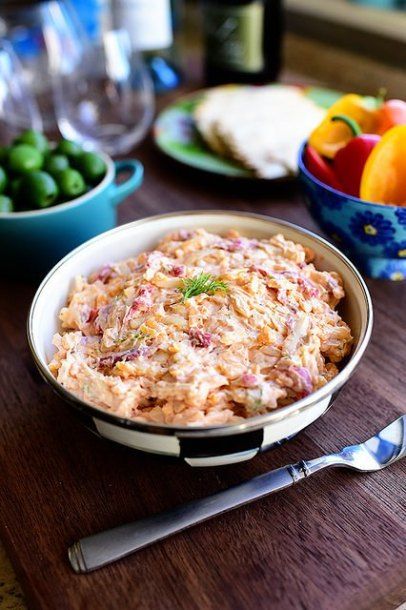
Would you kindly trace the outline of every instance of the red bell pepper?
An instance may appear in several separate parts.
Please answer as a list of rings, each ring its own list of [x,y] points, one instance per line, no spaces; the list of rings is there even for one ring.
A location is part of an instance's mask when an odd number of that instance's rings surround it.
[[[329,163],[325,161],[321,155],[311,146],[307,145],[304,155],[304,159],[305,165],[311,174],[323,183],[342,192],[343,188]]]
[[[366,162],[372,150],[381,138],[375,134],[362,134],[361,130],[354,120],[344,115],[338,115],[331,120],[340,120],[346,123],[353,133],[354,137],[342,148],[336,154],[333,161],[333,170],[337,178],[342,185],[344,193],[354,196],[359,197],[361,177]]]
[[[378,112],[378,126],[377,133],[382,134],[394,126],[406,124],[406,102],[396,99],[385,101]]]

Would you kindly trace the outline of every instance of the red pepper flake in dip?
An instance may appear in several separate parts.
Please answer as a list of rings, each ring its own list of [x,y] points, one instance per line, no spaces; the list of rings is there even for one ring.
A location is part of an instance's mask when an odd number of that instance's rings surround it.
[[[89,277],[89,281],[94,282],[98,280],[102,282],[102,283],[106,283],[114,274],[114,272],[113,268],[109,265],[105,265],[100,271],[94,274],[93,274]]]
[[[150,285],[146,285],[140,287],[137,295],[132,304],[130,308],[130,313],[138,312],[138,310],[150,307],[152,303],[151,295],[153,287]]]
[[[303,397],[309,395],[313,390],[313,384],[309,370],[305,367],[296,367],[292,366],[291,369],[293,373],[297,375],[300,379],[302,381],[298,383],[303,387],[299,392]]]
[[[103,368],[110,368],[114,366],[117,362],[130,362],[135,360],[141,356],[145,356],[148,352],[148,347],[142,346],[119,353],[113,353],[109,355],[105,356],[99,358],[99,366]]]
[[[338,373],[338,364],[350,352],[352,343],[351,330],[337,311],[337,305],[345,295],[341,278],[336,272],[320,271],[314,266],[314,252],[279,235],[256,241],[232,231],[219,235],[198,229],[169,234],[158,243],[155,249],[114,264],[114,273],[109,275],[106,266],[88,278],[79,277],[66,305],[60,312],[61,333],[53,337],[56,351],[48,367],[65,389],[93,405],[124,418],[163,424],[200,426],[236,423],[292,403],[317,390]]]
[[[98,308],[92,308],[90,311],[86,321],[89,324],[93,323],[96,319],[98,315]]]
[[[316,297],[319,295],[319,291],[313,283],[309,280],[307,278],[299,277],[298,280],[298,284],[309,297]]]
[[[243,373],[241,381],[242,381],[242,385],[246,387],[252,387],[258,385],[258,379],[257,375],[249,373]]]
[[[174,277],[180,277],[185,275],[185,266],[183,265],[175,265],[171,267],[170,272]]]
[[[190,341],[193,347],[206,348],[210,346],[212,336],[211,333],[204,332],[198,329],[190,329],[189,334]]]

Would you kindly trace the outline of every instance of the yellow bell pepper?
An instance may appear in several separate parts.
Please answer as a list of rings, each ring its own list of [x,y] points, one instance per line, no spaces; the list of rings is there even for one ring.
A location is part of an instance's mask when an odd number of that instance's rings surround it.
[[[392,128],[387,131],[372,151],[365,164],[361,179],[360,192],[360,197],[365,200],[377,203],[401,205],[406,205],[406,125],[400,125]]]
[[[366,99],[362,96],[355,94],[347,94],[339,99],[331,106],[322,122],[314,130],[311,134],[309,139],[309,143],[319,154],[332,159],[338,151],[348,143],[354,135],[348,125],[340,121],[336,122],[331,120],[334,115],[345,115],[356,121],[360,127],[363,133],[375,133],[378,122],[378,114],[377,109],[371,108]]]

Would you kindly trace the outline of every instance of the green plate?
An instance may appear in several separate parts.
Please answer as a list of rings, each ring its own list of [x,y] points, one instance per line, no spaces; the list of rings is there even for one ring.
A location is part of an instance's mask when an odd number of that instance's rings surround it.
[[[208,90],[200,90],[179,99],[162,111],[155,121],[153,134],[155,142],[159,149],[172,158],[184,164],[197,169],[230,177],[251,178],[258,180],[272,180],[257,178],[254,173],[227,159],[221,157],[212,152],[206,145],[195,127],[193,115],[194,109]],[[341,92],[315,87],[303,87],[305,94],[321,107],[327,109],[343,94]]]

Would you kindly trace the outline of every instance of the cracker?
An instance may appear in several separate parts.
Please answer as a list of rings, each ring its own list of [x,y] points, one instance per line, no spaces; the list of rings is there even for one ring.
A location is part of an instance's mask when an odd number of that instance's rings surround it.
[[[225,152],[223,144],[215,130],[218,115],[220,115],[228,97],[232,91],[231,87],[224,86],[213,89],[206,94],[203,100],[199,103],[194,112],[194,117],[197,129],[209,147],[216,153],[223,156]]]
[[[216,88],[206,100],[206,107],[199,111],[200,105],[195,114],[200,117],[201,128],[206,131],[205,141],[217,153],[235,160],[245,167],[254,171],[257,176],[264,178],[275,178],[297,173],[297,154],[302,141],[306,140],[310,133],[323,119],[325,112],[306,96],[300,87],[272,86],[252,87]]]

